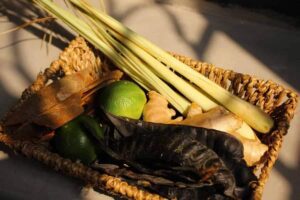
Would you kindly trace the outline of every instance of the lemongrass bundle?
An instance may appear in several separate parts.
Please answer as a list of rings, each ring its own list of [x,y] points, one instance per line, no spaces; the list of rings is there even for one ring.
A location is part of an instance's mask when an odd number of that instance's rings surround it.
[[[208,110],[220,104],[241,118],[254,129],[262,133],[266,133],[270,131],[274,123],[271,117],[266,114],[259,108],[235,96],[204,76],[173,57],[166,52],[103,12],[97,10],[91,6],[84,0],[67,0],[71,3],[84,15],[83,20],[58,6],[50,0],[32,0],[37,4],[68,25],[75,31],[81,35],[113,61],[113,62],[142,86],[147,89],[155,89],[167,98],[168,100],[179,112],[184,113],[192,101],[198,103],[204,110]],[[172,72],[170,68],[180,74],[184,79]],[[180,94],[173,90],[169,85],[172,85]]]

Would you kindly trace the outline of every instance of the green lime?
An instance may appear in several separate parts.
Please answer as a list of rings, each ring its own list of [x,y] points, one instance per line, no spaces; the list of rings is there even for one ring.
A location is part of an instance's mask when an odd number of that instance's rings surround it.
[[[104,139],[104,126],[96,121],[97,120],[90,116],[85,116],[80,118],[80,125],[84,128],[93,136],[99,141],[102,142]]]
[[[54,141],[54,145],[59,154],[74,161],[79,160],[85,164],[88,164],[94,161],[97,157],[97,153],[95,145],[88,129],[82,124],[86,121],[90,121],[92,117],[82,115],[69,122],[56,130]]]
[[[123,80],[112,83],[99,92],[99,100],[100,106],[104,107],[104,110],[115,115],[120,116],[136,119],[138,119],[141,117],[146,100],[146,96],[143,90],[136,84],[132,82]]]

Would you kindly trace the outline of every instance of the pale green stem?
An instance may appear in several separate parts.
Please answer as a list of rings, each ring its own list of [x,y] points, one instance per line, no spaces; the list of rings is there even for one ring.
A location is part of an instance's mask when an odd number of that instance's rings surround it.
[[[232,94],[223,88],[183,63],[171,56],[166,52],[126,27],[116,20],[102,12],[99,12],[91,7],[82,0],[69,0],[78,6],[90,11],[101,21],[111,28],[114,31],[131,41],[138,46],[153,56],[158,60],[162,62],[176,71],[199,87],[218,102],[229,110],[242,118],[246,122],[255,129],[260,132],[265,133],[269,132],[272,127],[274,123],[273,119],[259,108],[247,102]]]

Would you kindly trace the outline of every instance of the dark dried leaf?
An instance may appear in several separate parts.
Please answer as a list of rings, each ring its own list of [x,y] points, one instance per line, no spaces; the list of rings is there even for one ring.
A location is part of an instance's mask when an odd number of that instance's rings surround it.
[[[250,192],[249,182],[257,181],[256,177],[246,165],[243,159],[243,146],[238,140],[228,134],[218,131],[209,129],[179,125],[170,125],[151,123],[114,116],[110,114],[106,114],[106,120],[112,123],[108,140],[108,147],[116,154],[115,158],[123,161],[142,173],[150,174],[163,177],[176,183],[183,183],[187,190],[185,196],[196,196],[202,192],[201,188],[213,186],[214,190],[211,194],[218,194],[233,198],[245,198]],[[165,191],[165,195],[170,197],[174,194],[184,194],[184,192],[178,192],[175,187],[169,187],[169,189],[161,189],[158,191]],[[162,186],[158,183],[155,187],[152,185],[152,189]]]

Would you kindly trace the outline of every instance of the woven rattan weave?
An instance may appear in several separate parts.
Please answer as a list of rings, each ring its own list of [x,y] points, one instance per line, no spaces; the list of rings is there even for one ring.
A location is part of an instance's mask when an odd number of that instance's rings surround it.
[[[213,65],[197,61],[190,58],[171,53],[174,57],[183,62],[239,97],[253,104],[258,106],[273,117],[275,121],[275,126],[271,133],[264,135],[259,135],[261,140],[268,145],[269,149],[260,162],[253,170],[256,170],[259,175],[259,182],[254,185],[254,199],[261,199],[264,186],[268,178],[270,172],[276,160],[283,141],[283,136],[287,134],[290,122],[293,117],[297,102],[297,95],[293,92],[271,81],[266,81],[247,75],[219,68]],[[68,175],[81,179],[91,185],[129,198],[138,199],[164,199],[158,195],[147,192],[139,189],[135,186],[132,186],[118,178],[97,172],[82,164],[73,162],[67,159],[62,158],[57,154],[50,151],[43,145],[32,141],[28,141],[12,139],[9,135],[5,133],[4,128],[0,124],[0,141],[4,143],[16,151],[21,153],[30,158],[35,159],[56,170]],[[15,107],[11,109],[10,113],[19,106],[31,95],[44,87],[49,80],[53,80],[79,70],[83,67],[93,67],[105,64],[105,58],[101,57],[87,44],[83,38],[79,37],[70,43],[68,47],[60,54],[59,59],[53,62],[44,72],[39,74],[33,84],[23,92],[21,98]]]

